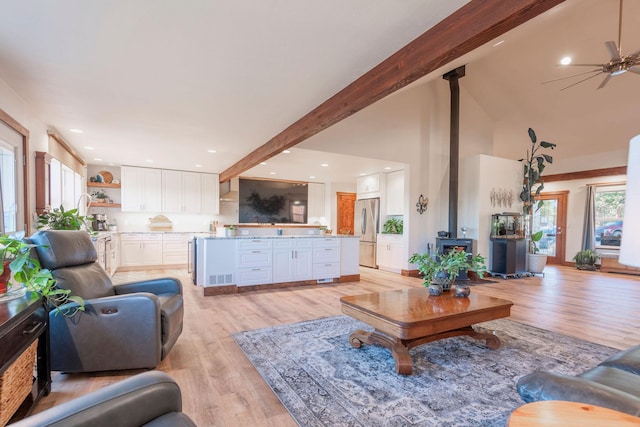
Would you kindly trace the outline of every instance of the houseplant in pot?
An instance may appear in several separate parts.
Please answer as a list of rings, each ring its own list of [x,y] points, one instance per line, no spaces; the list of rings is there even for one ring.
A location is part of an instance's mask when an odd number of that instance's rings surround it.
[[[79,311],[84,311],[84,299],[70,294],[71,290],[58,289],[50,271],[46,269],[42,269],[38,259],[32,256],[32,249],[38,246],[24,240],[24,233],[17,233],[12,235],[0,235],[0,256],[3,261],[0,265],[0,279],[6,276],[6,285],[0,283],[0,287],[12,288],[21,284],[28,291],[36,293],[46,300],[49,306],[66,316],[72,316]],[[58,308],[68,302],[73,302],[77,303],[69,312]],[[11,275],[13,284],[10,279]]]
[[[383,225],[383,229],[382,233],[387,234],[403,234],[403,220],[396,218],[389,218]]]
[[[430,294],[437,295],[451,288],[451,284],[462,270],[467,270],[476,272],[481,278],[488,270],[485,264],[485,259],[479,254],[473,257],[468,254],[462,249],[455,248],[444,254],[436,254],[435,256],[428,253],[419,254],[415,253],[410,257],[409,262],[416,265],[418,270],[424,277],[424,285],[429,287]]]
[[[532,214],[539,209],[543,204],[543,200],[537,198],[541,193],[544,187],[544,182],[542,178],[542,174],[545,168],[545,163],[552,164],[554,160],[552,156],[541,151],[548,149],[554,150],[556,144],[545,141],[538,141],[535,131],[529,127],[528,134],[531,142],[531,146],[527,151],[527,157],[518,160],[523,163],[523,185],[519,196],[523,204],[523,208],[525,237],[530,239],[530,248],[528,256],[529,271],[532,273],[542,273],[547,258],[546,254],[538,254],[539,249],[537,243],[542,238],[543,232],[540,231],[531,236],[532,226]],[[538,237],[534,241],[534,236]]]
[[[576,253],[576,254],[573,258],[576,264],[577,269],[581,270],[596,271],[596,263],[600,256],[598,253],[590,249],[582,250]]]
[[[39,229],[66,230],[79,230],[83,228],[90,232],[93,232],[90,222],[93,218],[80,215],[78,209],[65,210],[62,205],[58,208],[54,208],[50,212],[46,212],[39,216],[36,227]]]
[[[542,274],[547,261],[547,254],[539,253],[538,243],[541,239],[543,235],[543,231],[541,230],[531,235],[530,240],[530,250],[528,254],[528,268],[529,272],[536,274]]]

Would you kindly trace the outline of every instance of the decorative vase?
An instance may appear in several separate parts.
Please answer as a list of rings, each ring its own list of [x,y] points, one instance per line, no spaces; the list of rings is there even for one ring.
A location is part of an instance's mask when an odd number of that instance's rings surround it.
[[[434,283],[430,283],[428,286],[428,290],[430,295],[437,296],[441,295],[443,291],[442,285]]]
[[[470,292],[470,286],[466,284],[460,283],[456,283],[453,289],[454,291],[454,295],[457,297],[465,297],[469,296]]]
[[[432,283],[434,283],[438,284],[442,286],[443,291],[449,291],[451,287],[451,280],[448,273],[444,271],[439,271],[435,273],[434,273],[432,277]]]
[[[0,296],[6,294],[8,290],[8,282],[9,280],[11,275],[11,271],[9,266],[11,262],[12,261],[6,260],[4,261],[3,262],[3,271],[1,275],[0,273]]]

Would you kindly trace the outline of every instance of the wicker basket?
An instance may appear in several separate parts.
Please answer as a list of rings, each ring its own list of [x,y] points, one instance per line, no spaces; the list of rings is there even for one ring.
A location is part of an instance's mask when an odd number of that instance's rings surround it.
[[[38,340],[35,340],[0,377],[0,426],[5,426],[32,390],[33,382],[33,374],[36,361],[36,356]]]

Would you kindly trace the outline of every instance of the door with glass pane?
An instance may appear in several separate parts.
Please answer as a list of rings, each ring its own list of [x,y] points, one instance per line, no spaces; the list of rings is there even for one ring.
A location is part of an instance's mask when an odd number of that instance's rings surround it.
[[[567,211],[567,204],[568,192],[564,191],[562,192],[555,192],[543,193],[535,199],[543,199],[543,204],[538,210],[534,212],[533,218],[532,233],[542,230],[544,234],[538,243],[539,251],[548,255],[547,264],[562,264],[565,260],[565,247],[566,239],[565,235]]]

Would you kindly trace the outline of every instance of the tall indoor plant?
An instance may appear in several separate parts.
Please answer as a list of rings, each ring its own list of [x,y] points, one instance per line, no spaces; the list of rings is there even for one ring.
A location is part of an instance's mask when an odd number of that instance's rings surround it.
[[[537,142],[537,137],[533,129],[529,127],[528,132],[531,142],[531,146],[527,151],[527,157],[518,160],[524,164],[523,171],[523,186],[520,194],[520,198],[523,203],[523,215],[532,215],[534,205],[537,211],[543,204],[543,200],[535,200],[539,196],[544,187],[544,182],[542,178],[542,173],[545,168],[545,162],[550,164],[553,163],[553,157],[540,151],[544,149],[549,149],[553,150],[556,146],[556,144],[544,141]]]
[[[542,178],[542,174],[545,168],[545,163],[553,164],[553,156],[542,152],[546,149],[554,149],[557,144],[544,141],[538,141],[535,131],[529,127],[528,134],[532,145],[527,150],[527,157],[518,160],[523,163],[523,185],[520,194],[520,198],[523,203],[523,208],[525,235],[530,241],[527,262],[528,270],[533,273],[542,273],[547,258],[546,254],[542,254],[538,253],[537,241],[542,238],[543,232],[541,231],[532,235],[532,214],[539,209],[543,204],[543,200],[539,199],[540,194],[544,187],[544,182]],[[535,235],[538,240],[533,240]]]

